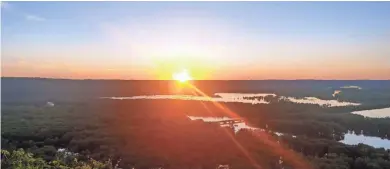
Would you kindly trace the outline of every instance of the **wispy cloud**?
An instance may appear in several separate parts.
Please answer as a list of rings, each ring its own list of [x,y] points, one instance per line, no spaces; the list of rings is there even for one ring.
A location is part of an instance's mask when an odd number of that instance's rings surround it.
[[[24,17],[25,20],[29,21],[33,21],[38,22],[45,21],[46,19],[46,18],[39,16],[35,14],[33,14],[27,13],[16,8],[15,7],[13,4],[11,7],[10,3],[5,2],[1,2],[1,9],[6,10],[20,16]]]
[[[25,17],[26,20],[31,21],[45,21],[46,19],[42,17],[34,15],[28,14],[26,14]]]

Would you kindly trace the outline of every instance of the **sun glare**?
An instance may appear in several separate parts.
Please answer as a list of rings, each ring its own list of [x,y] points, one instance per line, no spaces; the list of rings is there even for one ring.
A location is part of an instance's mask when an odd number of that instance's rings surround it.
[[[191,80],[192,80],[192,79],[188,72],[186,71],[188,70],[183,70],[183,71],[175,73],[172,75],[173,79],[175,80],[183,83],[188,81]]]

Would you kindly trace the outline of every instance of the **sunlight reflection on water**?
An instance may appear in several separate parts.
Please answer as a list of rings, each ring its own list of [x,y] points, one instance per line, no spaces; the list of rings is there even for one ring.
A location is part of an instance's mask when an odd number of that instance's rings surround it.
[[[234,131],[234,133],[238,133],[237,132],[244,129],[262,131],[264,132],[265,130],[261,128],[252,127],[248,125],[244,122],[237,122],[239,123],[225,124],[220,124],[221,127],[232,127]],[[191,120],[202,120],[202,121],[207,123],[216,122],[220,122],[230,120],[237,120],[237,119],[226,117],[208,117],[190,116],[186,116]],[[269,132],[273,133],[278,136],[283,136],[284,134],[285,133],[277,132],[273,132],[269,130]],[[290,135],[294,138],[298,137],[294,135]]]
[[[335,90],[333,94],[332,95],[333,97],[337,97],[335,96],[341,93],[341,90]]]
[[[119,97],[103,97],[101,98],[108,99],[114,99],[121,100],[128,99],[132,100],[141,99],[162,99],[183,100],[188,100],[201,101],[222,102],[235,102],[239,103],[258,104],[269,104],[269,102],[264,100],[264,97],[270,95],[275,95],[273,94],[249,94],[229,93],[216,93],[215,95],[220,96],[218,97],[207,97],[203,96],[185,95],[145,95],[141,96]],[[261,97],[260,99],[256,98],[252,98],[250,99],[246,97]]]
[[[238,103],[257,104],[270,104],[270,102],[265,100],[264,98],[269,96],[273,97],[277,97],[277,95],[272,93],[215,93],[215,97],[198,96],[192,95],[143,95],[139,96],[119,97],[100,97],[104,99],[126,100],[151,99],[151,100],[156,99],[161,99],[182,100],[204,101],[217,102],[234,102]],[[359,103],[345,102],[341,102],[337,100],[324,100],[314,97],[308,97],[300,98],[280,96],[279,100],[296,103],[301,104],[315,104],[326,107],[349,106],[357,106],[361,104]]]
[[[390,107],[388,108],[377,109],[365,110],[352,112],[350,113],[360,115],[362,116],[372,118],[389,118],[390,116]]]
[[[358,135],[354,133],[347,133],[344,135],[344,139],[339,142],[341,142],[345,144],[354,145],[356,145],[360,143],[366,144],[372,146],[376,148],[381,148],[390,149],[390,140],[386,139],[383,139],[379,137],[366,136],[362,135]]]
[[[339,88],[350,89],[356,89],[361,90],[362,88],[358,86],[344,86]]]
[[[233,128],[234,132],[236,133],[241,130],[246,129],[253,131],[255,130],[264,132],[267,130],[260,128],[252,127],[248,125],[244,122],[237,122],[239,123],[225,124],[220,124],[221,127],[229,127]],[[186,116],[191,120],[201,120],[204,122],[221,122],[229,120],[237,120],[237,119],[226,117],[208,117],[190,116]],[[273,133],[278,136],[282,136],[286,134],[279,132],[273,132],[269,130],[268,132]],[[290,135],[294,138],[296,138],[298,136],[292,135]]]
[[[324,100],[314,97],[307,97],[301,98],[287,97],[283,96],[279,99],[282,100],[287,101],[295,103],[304,104],[315,104],[326,107],[331,107],[348,106],[355,106],[362,105],[359,103],[345,102],[341,102],[337,100]]]
[[[190,116],[186,116],[192,120],[201,120],[205,122],[217,122],[229,120],[232,120],[232,118],[226,117],[204,117]]]
[[[276,94],[270,93],[216,93],[213,95],[219,96],[223,98],[242,98],[242,99],[250,97],[265,97],[269,96],[276,97]]]
[[[264,129],[257,128],[249,126],[244,122],[237,122],[239,123],[226,124],[222,124],[219,126],[224,127],[232,127],[236,133],[241,130],[244,129],[255,130],[260,129],[258,130],[264,131]],[[201,120],[205,122],[220,122],[230,120],[235,120],[234,118],[224,117],[206,117],[190,116],[186,116],[190,119],[193,120]]]

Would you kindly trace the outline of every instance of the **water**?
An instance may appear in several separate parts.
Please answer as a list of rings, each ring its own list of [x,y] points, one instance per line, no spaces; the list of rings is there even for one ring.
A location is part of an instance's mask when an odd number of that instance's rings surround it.
[[[362,135],[358,135],[354,133],[347,133],[344,135],[344,139],[339,142],[341,142],[345,144],[354,145],[356,145],[360,143],[366,144],[372,146],[376,148],[381,148],[390,149],[390,140],[384,139],[377,137],[366,136]],[[222,124],[221,127],[233,127],[235,133],[243,129],[256,130],[265,131],[264,129],[252,127],[248,125],[244,122],[238,122],[240,123],[228,124]],[[233,118],[225,117],[204,117],[190,116],[186,116],[192,120],[201,120],[205,122],[218,122],[228,120],[234,120]],[[272,132],[278,136],[280,136],[284,135],[284,133],[276,132]],[[293,138],[296,138],[296,136],[292,135]]]
[[[324,100],[314,97],[294,98],[296,97],[286,97],[282,96],[280,99],[282,100],[291,102],[301,104],[315,104],[326,107],[332,107],[349,106],[357,106],[361,104],[359,103],[345,102],[341,102],[337,100]]]
[[[276,94],[272,93],[215,93],[216,96],[219,96],[223,98],[243,98],[241,99],[248,97],[265,97],[269,96],[276,97]]]
[[[226,117],[206,117],[190,116],[186,116],[192,120],[201,120],[205,122],[218,122],[228,120],[232,120],[232,118]]]
[[[221,102],[235,102],[239,103],[256,104],[268,104],[270,103],[266,101],[265,102],[264,97],[269,95],[271,94],[255,94],[256,97],[260,97],[260,99],[256,98],[246,98],[250,96],[254,97],[252,93],[251,95],[232,93],[227,94],[225,93],[218,93],[214,95],[217,95],[221,97],[194,96],[196,95],[146,95],[140,96],[120,97],[101,97],[104,99],[116,99],[120,100],[127,99],[133,100],[142,99],[161,99],[168,100],[166,99],[177,100],[187,100],[200,101]]]
[[[244,122],[239,122],[241,123],[235,123],[232,125],[228,124],[224,124],[220,126],[223,127],[233,127],[235,133],[236,133],[241,130],[244,129],[254,130],[258,130],[265,131],[262,129],[249,126]]]
[[[389,108],[375,109],[359,111],[352,112],[350,113],[360,115],[362,116],[372,118],[389,118],[390,116],[390,106]]]
[[[333,94],[332,95],[333,97],[337,97],[335,96],[341,93],[341,90],[335,90]]]
[[[374,137],[361,135],[358,135],[354,133],[346,133],[344,136],[344,140],[341,140],[342,143],[352,145],[356,145],[360,143],[366,144],[372,146],[376,148],[381,148],[390,149],[390,140],[386,139],[382,139],[378,137]]]
[[[202,96],[190,95],[143,95],[139,96],[119,97],[100,97],[106,99],[110,99],[123,100],[127,99],[131,100],[146,99],[146,100],[151,99],[161,99],[168,100],[166,99],[177,100],[188,100],[199,101],[222,102],[234,102],[238,103],[257,104],[269,104],[271,103],[263,99],[268,96],[277,97],[277,95],[272,93],[215,93],[215,97]],[[316,104],[320,106],[328,107],[349,106],[357,106],[361,103],[342,102],[335,100],[324,100],[314,97],[309,97],[299,98],[280,96],[279,99],[284,101],[291,102],[299,104]]]
[[[339,88],[350,89],[356,89],[361,90],[362,88],[358,86],[344,86]]]
[[[233,129],[235,132],[236,133],[241,130],[244,129],[255,130],[257,129],[262,130],[264,129],[261,129],[249,126],[244,122],[238,122],[240,123],[228,124],[222,124],[219,126],[224,127],[233,127]],[[233,118],[225,117],[203,117],[191,116],[187,116],[189,119],[194,120],[201,120],[205,122],[219,122],[229,120],[234,120]]]
[[[232,127],[235,133],[243,129],[256,130],[261,131],[265,131],[265,129],[260,128],[252,127],[248,125],[244,122],[237,122],[239,123],[227,124],[222,124],[219,126],[224,127]],[[205,122],[219,122],[229,120],[238,120],[236,119],[235,119],[227,117],[205,117],[191,116],[187,116],[189,119],[194,120],[201,120]],[[286,134],[285,133],[277,132],[275,130],[274,134],[278,136],[282,136]],[[291,136],[294,138],[296,138],[295,134]],[[270,132],[272,132],[271,130]]]

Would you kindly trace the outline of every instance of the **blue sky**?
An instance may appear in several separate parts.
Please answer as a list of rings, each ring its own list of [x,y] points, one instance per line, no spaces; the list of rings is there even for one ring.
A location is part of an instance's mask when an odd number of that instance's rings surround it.
[[[245,78],[260,79],[286,78],[291,79],[307,78],[346,79],[390,79],[390,21],[390,2],[384,2],[7,2],[1,6],[3,76],[35,76],[77,78],[126,78],[151,79],[166,78],[178,69],[189,69],[196,78],[225,79],[241,79]]]

